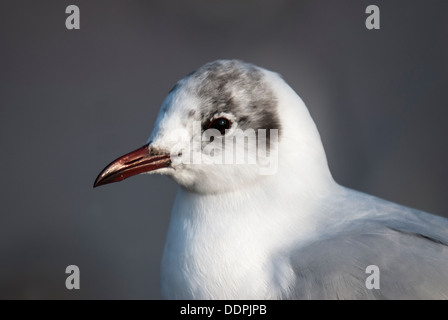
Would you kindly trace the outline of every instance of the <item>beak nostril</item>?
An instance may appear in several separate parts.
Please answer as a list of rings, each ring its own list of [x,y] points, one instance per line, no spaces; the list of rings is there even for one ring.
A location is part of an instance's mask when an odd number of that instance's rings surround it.
[[[139,161],[139,160],[143,159],[143,157],[139,157],[139,158],[123,163],[126,165],[132,164]]]

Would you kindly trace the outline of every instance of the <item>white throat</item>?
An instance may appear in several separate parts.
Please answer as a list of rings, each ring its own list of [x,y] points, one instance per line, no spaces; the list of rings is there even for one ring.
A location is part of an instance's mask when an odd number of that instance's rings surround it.
[[[314,232],[318,217],[312,215],[319,200],[307,194],[301,196],[276,188],[264,189],[260,187],[218,195],[200,195],[180,189],[172,213],[162,265],[162,293],[165,299],[259,299],[280,298],[287,290],[286,285],[294,276],[286,255],[289,248],[301,242],[306,242],[316,236]]]

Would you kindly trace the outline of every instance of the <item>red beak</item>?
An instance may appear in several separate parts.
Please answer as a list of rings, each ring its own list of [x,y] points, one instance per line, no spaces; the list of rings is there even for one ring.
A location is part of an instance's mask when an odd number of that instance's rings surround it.
[[[123,156],[115,160],[111,163],[99,174],[94,183],[93,187],[101,186],[102,185],[121,181],[127,178],[138,174],[155,170],[161,168],[167,167],[171,164],[170,155],[162,154],[158,154],[152,150],[148,143],[142,147]]]

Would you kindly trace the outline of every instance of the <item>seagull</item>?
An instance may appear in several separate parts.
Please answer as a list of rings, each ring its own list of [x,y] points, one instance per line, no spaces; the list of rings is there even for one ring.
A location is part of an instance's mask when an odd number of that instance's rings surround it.
[[[180,185],[173,207],[162,260],[161,277],[161,292],[164,299],[448,299],[448,219],[403,206],[341,186],[332,178],[319,132],[304,102],[279,74],[240,60],[218,60],[206,64],[179,81],[171,90],[162,105],[152,133],[144,146],[113,161],[97,177],[93,187],[120,181],[140,173],[156,173],[169,176]],[[236,162],[235,157],[224,163],[211,161],[212,154],[218,158],[235,146],[228,142],[248,132],[254,133],[257,142],[266,142],[265,155],[245,145],[234,156],[246,151],[245,161]],[[207,130],[213,131],[212,139],[203,138]],[[194,154],[202,161],[190,161]],[[264,171],[270,163],[272,168]]]

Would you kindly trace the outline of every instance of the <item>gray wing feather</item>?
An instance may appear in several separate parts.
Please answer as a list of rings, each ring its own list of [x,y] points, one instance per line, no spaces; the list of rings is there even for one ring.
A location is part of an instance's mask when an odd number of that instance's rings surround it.
[[[290,299],[448,299],[448,220],[419,211],[400,206],[372,197],[375,201],[374,214],[368,213],[364,218],[349,224],[345,229],[294,251],[291,256],[291,264],[296,278],[289,291],[284,297]],[[379,289],[367,289],[366,280],[371,274],[365,271],[369,265],[376,265],[379,269]],[[378,214],[382,209],[388,211],[387,215]]]

